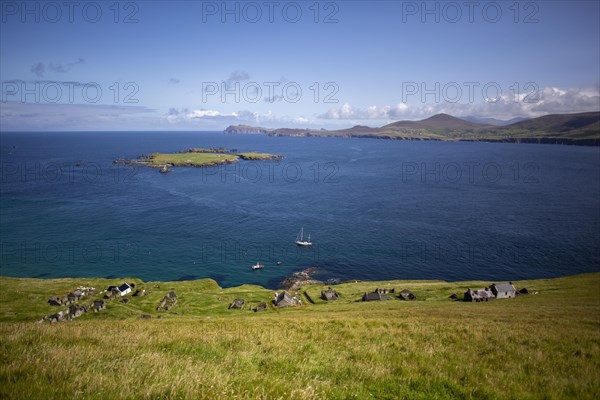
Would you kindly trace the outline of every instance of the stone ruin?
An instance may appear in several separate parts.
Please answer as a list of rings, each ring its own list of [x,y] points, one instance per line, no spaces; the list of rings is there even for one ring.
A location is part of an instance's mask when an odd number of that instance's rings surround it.
[[[240,298],[237,298],[233,300],[233,301],[229,306],[228,308],[231,309],[238,309],[242,310],[244,308],[245,302],[244,300]]]
[[[106,307],[106,303],[103,301],[105,300],[94,300],[91,306],[93,312],[98,312],[105,309]]]
[[[405,300],[412,301],[417,299],[415,295],[409,290],[408,289],[404,289],[400,292],[399,297],[401,300]]]
[[[106,303],[102,300],[94,300],[91,304],[87,305],[81,305],[75,304],[71,305],[66,309],[60,311],[54,314],[49,315],[45,316],[40,320],[38,322],[48,321],[53,323],[57,322],[70,321],[88,312],[98,312],[106,308]]]
[[[121,292],[116,287],[112,287],[103,297],[104,299],[109,300],[114,300],[120,297],[121,297]]]
[[[169,311],[176,305],[177,301],[177,297],[176,292],[172,291],[168,293],[167,293],[161,301],[157,307],[157,311]]]
[[[95,288],[91,287],[85,287],[79,286],[75,291],[71,292],[64,296],[54,296],[49,299],[48,302],[50,305],[61,306],[68,306],[87,297],[92,296],[95,292]]]

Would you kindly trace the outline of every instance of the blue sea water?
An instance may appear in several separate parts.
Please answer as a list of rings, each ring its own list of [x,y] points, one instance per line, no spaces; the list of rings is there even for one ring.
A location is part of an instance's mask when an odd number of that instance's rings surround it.
[[[260,135],[227,135],[217,132],[56,132],[52,133],[1,133],[0,241],[0,275],[24,277],[138,277],[145,280],[171,280],[213,277],[223,286],[252,283],[273,287],[292,272],[311,266],[318,267],[321,279],[382,279],[509,280],[550,277],[600,270],[600,149],[596,147],[519,144],[398,141],[363,139],[265,137]],[[168,175],[154,169],[111,164],[114,158],[211,146],[280,154],[286,158],[276,161],[245,161],[221,167],[201,168],[176,168]],[[315,244],[310,248],[298,248],[293,242],[301,226]],[[249,267],[258,261],[267,267],[255,272]]]

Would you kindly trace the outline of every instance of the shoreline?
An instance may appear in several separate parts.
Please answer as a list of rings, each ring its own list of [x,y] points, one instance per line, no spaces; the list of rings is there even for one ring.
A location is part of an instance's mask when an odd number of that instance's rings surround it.
[[[321,273],[317,267],[307,267],[293,272],[281,280],[276,287],[270,287],[250,282],[245,282],[229,286],[222,286],[214,278],[208,277],[196,277],[192,279],[160,280],[146,280],[133,276],[89,277],[76,276],[54,277],[28,277],[5,275],[0,275],[0,280],[6,279],[11,280],[53,281],[74,280],[99,280],[108,282],[112,282],[126,280],[133,280],[145,284],[162,284],[195,283],[199,282],[212,281],[222,289],[227,290],[236,289],[248,285],[267,290],[299,290],[304,286],[314,285],[327,286],[333,286],[351,283],[361,283],[365,284],[374,283],[399,282],[438,283],[459,284],[467,282],[502,282],[512,280],[510,279],[502,279],[477,277],[459,280],[435,279],[423,279],[417,278],[407,279],[401,278],[379,279],[348,279],[342,280],[338,278],[332,278],[324,280],[315,279],[314,275]],[[531,277],[512,279],[513,282],[559,279],[587,275],[600,274],[600,270],[595,271],[573,273],[548,277]]]
[[[593,111],[580,113],[550,114],[540,117],[527,119],[507,125],[492,125],[473,122],[467,119],[462,119],[444,113],[440,113],[419,121],[396,121],[380,127],[373,127],[361,125],[333,130],[301,128],[268,128],[245,125],[231,125],[224,129],[224,134],[262,134],[270,136],[311,137],[367,138],[392,140],[441,141],[452,142],[469,141],[545,144],[579,145],[584,146],[600,146],[600,137],[597,126],[600,119],[600,111]]]
[[[245,315],[266,314],[276,315],[285,309],[306,313],[314,313],[346,310],[350,307],[360,307],[356,310],[372,309],[380,306],[395,309],[408,301],[418,307],[456,309],[458,303],[496,300],[495,288],[501,287],[508,291],[497,298],[500,304],[512,304],[501,299],[521,297],[528,294],[551,293],[558,284],[568,288],[576,281],[582,281],[589,289],[600,284],[600,272],[549,279],[517,280],[483,280],[452,282],[440,280],[420,280],[348,281],[335,284],[314,280],[311,275],[317,270],[309,269],[294,273],[287,283],[287,288],[269,289],[259,285],[243,284],[235,287],[223,288],[214,280],[209,278],[193,281],[145,282],[135,278],[119,278],[109,279],[87,278],[41,279],[0,277],[3,290],[1,297],[3,305],[0,309],[0,323],[22,322],[43,323],[69,322],[80,317],[86,319],[145,319],[215,317],[223,317],[240,312]],[[101,317],[91,317],[99,312]]]
[[[518,137],[496,138],[484,138],[478,139],[460,138],[454,139],[426,137],[398,137],[383,135],[357,134],[353,135],[317,134],[312,134],[309,132],[295,134],[261,133],[227,132],[222,131],[227,135],[236,135],[278,137],[305,138],[328,138],[351,139],[369,139],[399,141],[432,142],[458,143],[465,142],[493,143],[508,144],[537,144],[558,145],[591,147],[600,147],[600,139],[577,139],[554,137]]]

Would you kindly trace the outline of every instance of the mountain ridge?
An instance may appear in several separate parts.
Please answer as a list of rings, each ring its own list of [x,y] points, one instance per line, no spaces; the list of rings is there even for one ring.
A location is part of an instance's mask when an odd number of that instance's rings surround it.
[[[227,134],[241,134],[260,133],[272,136],[350,137],[404,140],[472,141],[560,144],[568,144],[594,146],[600,146],[600,111],[566,114],[551,114],[540,117],[528,119],[504,125],[483,124],[470,121],[443,113],[437,114],[419,121],[398,121],[379,127],[372,127],[361,125],[338,130],[285,128],[271,128],[253,127],[246,125],[231,125],[223,131]]]

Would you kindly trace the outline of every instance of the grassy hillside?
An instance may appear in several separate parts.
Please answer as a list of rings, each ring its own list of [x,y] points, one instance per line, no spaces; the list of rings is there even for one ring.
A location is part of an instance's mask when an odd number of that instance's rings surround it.
[[[553,114],[518,122],[504,127],[507,129],[518,129],[527,130],[533,132],[538,132],[542,131],[560,133],[584,128],[591,125],[596,124],[600,121],[600,112],[590,112],[586,113],[566,114]]]
[[[340,399],[450,399],[560,399],[565,398],[592,399],[600,395],[600,273],[553,279],[515,282],[515,286],[539,293],[485,303],[465,303],[447,298],[452,292],[461,295],[467,287],[480,288],[492,282],[397,281],[344,283],[333,287],[342,297],[336,302],[327,303],[319,299],[321,286],[303,287],[304,306],[277,310],[270,305],[266,312],[226,309],[230,301],[240,296],[251,306],[271,299],[272,291],[252,285],[223,289],[211,280],[151,283],[137,280],[71,279],[49,280],[0,278],[0,357],[0,398],[30,399],[107,398],[185,399],[189,398]],[[79,286],[93,286],[99,289],[125,281],[132,282],[149,292],[147,296],[131,298],[127,305],[112,299],[104,312],[86,314],[69,323],[34,323],[42,316],[61,308],[45,303],[50,296],[65,294]],[[361,294],[377,287],[409,289],[419,298],[415,301],[357,302]],[[154,308],[169,290],[176,290],[179,302],[171,312],[159,313]],[[142,314],[153,315],[149,320],[139,319]]]
[[[473,129],[481,127],[484,125],[475,123],[448,115],[448,114],[441,113],[420,121],[399,121],[383,126],[382,129],[408,128],[429,129]]]

